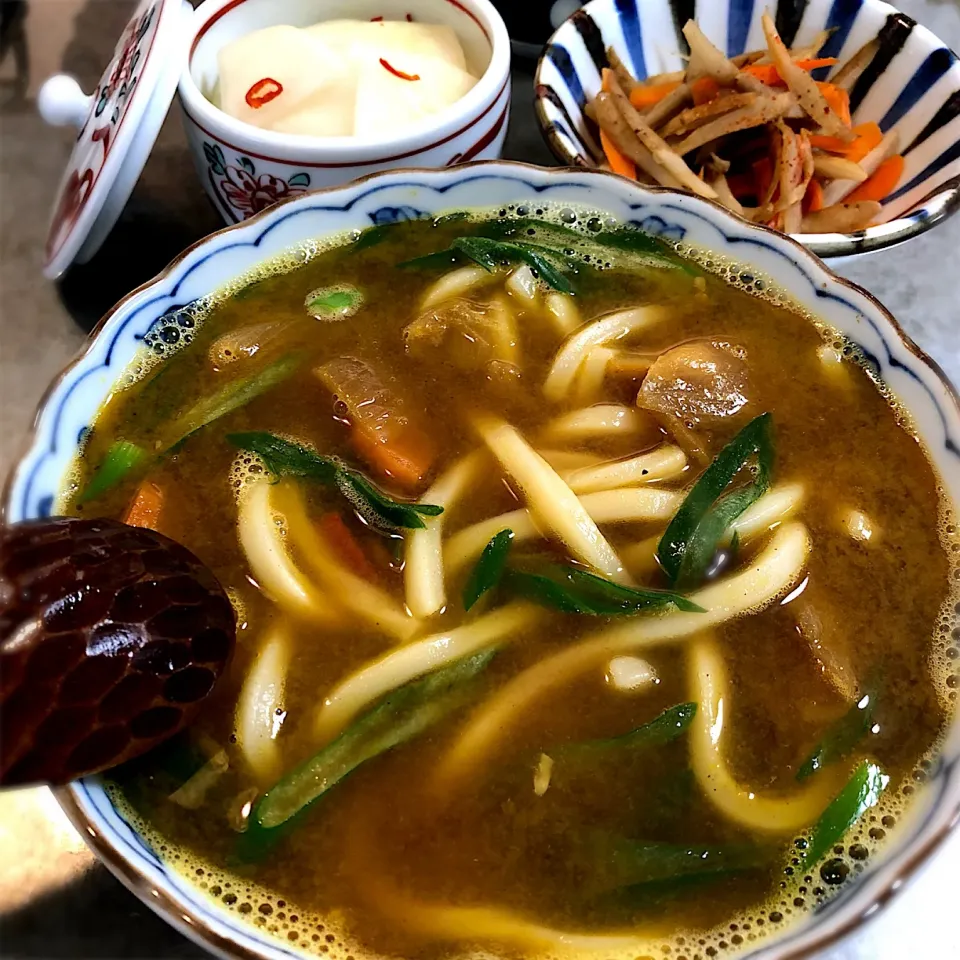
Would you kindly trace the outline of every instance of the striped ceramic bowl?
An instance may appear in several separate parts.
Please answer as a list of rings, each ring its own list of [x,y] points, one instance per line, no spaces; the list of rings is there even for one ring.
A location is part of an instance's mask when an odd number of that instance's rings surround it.
[[[851,256],[886,248],[921,234],[949,216],[960,206],[960,64],[955,54],[929,30],[881,0],[699,0],[591,0],[556,30],[541,56],[536,75],[536,109],[543,133],[556,156],[564,163],[592,167],[602,159],[593,125],[582,112],[586,102],[600,90],[600,69],[608,64],[605,50],[612,46],[638,78],[681,69],[688,47],[680,28],[692,17],[715,44],[731,56],[765,46],[760,20],[765,9],[775,17],[777,27],[787,45],[808,43],[822,29],[834,30],[819,53],[843,62],[874,37],[879,40],[879,50],[850,93],[854,122],[877,121],[885,133],[896,128],[906,163],[899,187],[885,200],[880,224],[849,234],[803,234],[795,237],[813,252],[827,258]]]

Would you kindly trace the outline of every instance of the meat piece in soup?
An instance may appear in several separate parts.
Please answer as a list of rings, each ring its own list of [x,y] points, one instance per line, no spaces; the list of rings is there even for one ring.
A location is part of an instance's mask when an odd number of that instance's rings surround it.
[[[593,232],[531,220],[452,218],[401,223],[262,278],[212,307],[188,344],[106,403],[81,459],[72,512],[123,518],[144,488],[152,491],[151,523],[203,559],[228,589],[242,623],[234,663],[187,736],[115,775],[112,794],[143,823],[149,840],[232,909],[312,953],[425,957],[485,950],[534,956],[571,945],[627,958],[696,940],[732,956],[748,945],[730,939],[730,925],[750,923],[758,937],[790,927],[874,855],[923,763],[937,751],[949,716],[946,677],[937,673],[938,617],[954,608],[937,476],[919,443],[855,359],[824,347],[838,339],[809,317],[728,283],[632,228]]]
[[[515,365],[518,359],[516,322],[512,312],[502,298],[485,303],[481,303],[460,297],[454,297],[428,308],[404,330],[405,345],[410,355],[426,362],[430,361],[429,352],[443,357],[466,372],[483,371],[498,361]]]
[[[735,417],[745,411],[750,400],[749,366],[733,347],[702,341],[694,341],[673,347],[659,355],[647,372],[637,397],[638,406],[661,414],[686,421],[690,427],[703,426],[708,427]]]

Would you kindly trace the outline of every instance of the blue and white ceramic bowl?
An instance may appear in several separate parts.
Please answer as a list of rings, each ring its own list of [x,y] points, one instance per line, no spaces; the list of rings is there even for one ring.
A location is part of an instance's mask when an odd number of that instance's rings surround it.
[[[760,16],[769,10],[787,46],[809,42],[823,29],[834,30],[819,55],[839,58],[834,71],[871,39],[879,39],[879,50],[850,93],[854,123],[876,121],[885,133],[896,128],[906,163],[900,185],[884,202],[881,223],[851,234],[801,234],[795,238],[823,258],[845,257],[884,249],[927,231],[960,207],[960,65],[955,54],[929,30],[880,0],[699,0],[591,0],[558,28],[544,49],[536,74],[536,110],[546,141],[562,163],[594,168],[602,158],[593,126],[583,113],[585,103],[600,91],[600,69],[608,64],[605,49],[612,47],[638,78],[682,69],[689,49],[681,29],[688,18],[695,18],[708,37],[730,56],[765,47]],[[817,79],[828,79],[830,70],[821,67]]]
[[[8,483],[4,509],[7,522],[43,516],[55,511],[70,463],[97,411],[137,354],[155,324],[246,273],[263,261],[326,236],[404,219],[435,216],[452,210],[523,205],[534,211],[542,203],[607,214],[642,229],[712,251],[777,287],[857,343],[877,372],[910,413],[955,502],[960,503],[960,400],[935,366],[910,342],[884,308],[864,291],[840,279],[791,239],[737,219],[717,205],[684,193],[644,188],[606,172],[540,168],[507,162],[485,162],[443,170],[397,170],[280,203],[248,221],[214,234],[187,250],[161,274],[122,300],[104,319],[83,352],[54,383],[40,408],[28,449]],[[113,806],[99,777],[90,777],[59,791],[59,800],[76,827],[103,861],[132,891],[177,928],[223,956],[280,960],[308,956],[309,947],[275,939],[246,923],[234,909],[208,897],[151,849]],[[960,721],[907,818],[894,830],[885,856],[814,915],[777,936],[752,944],[746,954],[753,960],[782,960],[804,956],[842,936],[891,896],[943,838],[960,812]]]

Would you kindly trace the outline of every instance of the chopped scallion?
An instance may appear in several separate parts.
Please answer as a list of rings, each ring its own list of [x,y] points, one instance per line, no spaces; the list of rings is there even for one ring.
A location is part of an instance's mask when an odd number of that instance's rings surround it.
[[[465,610],[469,610],[483,595],[497,586],[503,575],[514,535],[512,530],[505,529],[498,532],[485,546],[477,563],[471,572],[463,591],[463,603]]]
[[[570,744],[556,751],[558,757],[567,756],[577,756],[587,753],[591,755],[613,749],[620,750],[638,749],[667,743],[681,736],[689,727],[697,713],[697,705],[694,701],[669,707],[652,720],[624,734],[618,736]]]
[[[266,432],[229,433],[227,440],[239,448],[256,454],[261,458],[268,469],[279,478],[290,476],[308,478],[323,483],[333,483],[341,466],[334,459],[320,455],[309,448]]]
[[[684,500],[660,541],[657,550],[658,561],[671,582],[681,585],[689,585],[701,579],[731,523],[769,488],[774,456],[771,434],[772,416],[766,413],[757,417],[743,428],[706,469]],[[755,454],[758,462],[756,474],[750,484],[719,499],[727,487]]]
[[[540,564],[535,571],[509,569],[504,576],[504,583],[511,591],[548,607],[564,612],[598,616],[630,615],[671,604],[686,612],[703,612],[702,608],[676,592],[622,586],[583,570],[558,564]]]
[[[307,761],[285,776],[256,803],[251,812],[248,829],[242,838],[238,859],[247,862],[258,859],[268,852],[307,809],[358,767],[393,748],[412,739],[449,714],[467,703],[473,694],[473,681],[486,669],[496,652],[487,650],[465,658],[396,689]]]
[[[201,400],[174,422],[167,434],[165,446],[172,448],[201,428],[246,405],[259,396],[276,386],[291,375],[300,363],[300,356],[292,354],[280,358],[250,377],[235,379],[224,385],[212,395]]]
[[[646,894],[652,892],[649,885],[671,883],[688,878],[726,875],[763,868],[772,862],[776,854],[774,848],[747,844],[726,846],[714,846],[699,844],[680,845],[656,841],[636,841],[591,830],[584,841],[594,858],[593,870],[586,873],[585,888],[589,894],[642,887],[636,892]],[[585,849],[580,855],[587,859]]]
[[[846,833],[866,811],[877,804],[890,779],[877,764],[864,760],[860,764],[846,785],[837,796],[827,807],[814,827],[801,863],[802,869],[807,869],[821,859]]]
[[[342,286],[315,290],[308,294],[305,300],[305,306],[308,312],[318,320],[337,320],[344,319],[354,314],[363,302],[363,296],[356,288]]]
[[[875,707],[876,695],[867,693],[863,695],[845,714],[830,727],[817,747],[801,766],[796,775],[796,780],[801,781],[816,773],[825,766],[842,758],[863,738],[872,724]]]
[[[519,240],[495,240],[480,236],[469,236],[455,239],[448,249],[403,262],[399,266],[405,268],[431,268],[448,265],[459,257],[464,257],[491,272],[504,263],[525,263],[535,270],[543,282],[559,292],[574,293],[573,284],[552,261],[559,261],[567,272],[576,270],[578,261],[558,249]]]
[[[147,456],[147,452],[141,447],[131,442],[121,440],[112,443],[89,483],[78,498],[77,502],[81,504],[101,496],[119,483],[141,464]]]

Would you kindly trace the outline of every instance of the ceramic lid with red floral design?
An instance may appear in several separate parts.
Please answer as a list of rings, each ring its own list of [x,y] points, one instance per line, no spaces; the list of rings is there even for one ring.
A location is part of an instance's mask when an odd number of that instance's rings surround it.
[[[185,29],[194,9],[184,0],[141,0],[118,41],[114,54],[92,96],[85,95],[73,79],[62,75],[50,78],[41,89],[37,106],[48,123],[76,125],[80,132],[56,195],[46,244],[44,274],[52,279],[61,275],[74,261],[84,263],[93,256],[119,217],[144,166],[171,103],[186,55]]]

